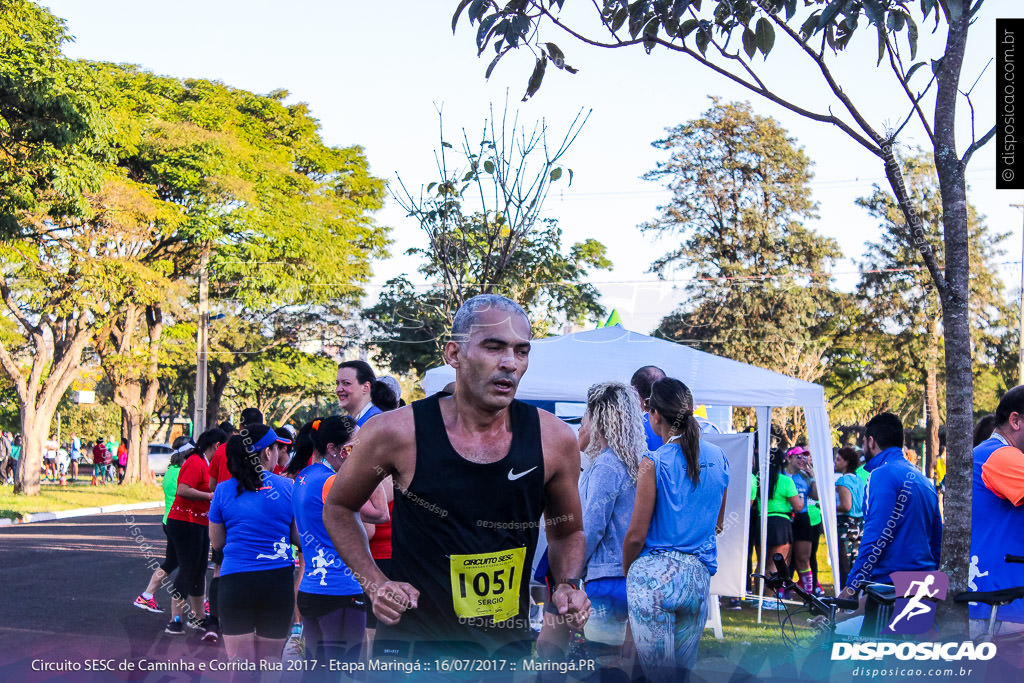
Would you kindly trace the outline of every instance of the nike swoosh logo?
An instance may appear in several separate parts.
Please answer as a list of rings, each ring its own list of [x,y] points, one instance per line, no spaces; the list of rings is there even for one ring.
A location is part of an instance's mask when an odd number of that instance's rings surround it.
[[[514,481],[528,474],[537,468],[537,465],[527,470],[519,473],[514,473],[512,468],[508,474],[508,481]]]

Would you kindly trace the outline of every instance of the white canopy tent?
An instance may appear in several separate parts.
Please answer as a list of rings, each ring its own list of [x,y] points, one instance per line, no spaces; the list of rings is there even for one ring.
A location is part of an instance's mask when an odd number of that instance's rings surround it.
[[[755,407],[757,413],[759,453],[769,453],[771,411],[773,407],[799,406],[804,410],[813,465],[822,482],[830,481],[833,468],[831,431],[822,386],[694,349],[680,344],[629,331],[617,325],[566,335],[534,340],[528,369],[517,390],[516,397],[523,400],[585,402],[587,389],[596,382],[613,380],[627,383],[638,368],[645,365],[654,365],[684,382],[692,392],[696,403],[725,406]],[[825,494],[820,501],[831,566],[838,582],[838,554],[835,497]],[[455,379],[455,370],[448,365],[428,370],[422,385],[428,396]],[[767,496],[761,495],[760,570],[764,574],[764,552],[767,530]],[[768,457],[760,457],[760,482],[768,481]]]

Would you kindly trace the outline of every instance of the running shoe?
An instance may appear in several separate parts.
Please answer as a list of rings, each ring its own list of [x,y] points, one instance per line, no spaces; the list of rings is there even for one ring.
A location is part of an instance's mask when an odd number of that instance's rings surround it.
[[[205,633],[206,629],[206,619],[200,619],[194,616],[190,616],[187,620],[187,624],[188,628],[197,631],[201,631]]]
[[[283,648],[282,655],[283,659],[302,659],[305,655],[305,645],[303,637],[293,632],[288,638]]]
[[[155,598],[146,599],[140,594],[133,603],[134,606],[141,609],[156,613],[162,613],[165,611],[160,608],[158,604],[155,600]]]
[[[768,611],[784,611],[786,608],[784,604],[780,600],[776,599],[765,599],[762,605],[762,609]]]
[[[164,630],[165,633],[172,635],[184,635],[185,631],[182,622],[177,620],[171,620],[167,625]]]
[[[204,612],[206,617],[209,617],[210,613],[210,604],[208,599],[204,603]]]
[[[730,610],[741,610],[742,608],[741,603],[739,599],[734,597],[735,598],[730,598],[725,608],[725,609]]]
[[[216,621],[209,618],[204,620],[204,629],[205,631],[201,638],[202,642],[214,645],[218,643],[220,638],[218,631],[218,626]]]

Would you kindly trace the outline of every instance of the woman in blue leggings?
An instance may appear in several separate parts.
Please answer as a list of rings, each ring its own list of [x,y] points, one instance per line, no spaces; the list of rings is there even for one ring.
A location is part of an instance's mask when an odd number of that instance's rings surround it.
[[[646,453],[640,463],[635,507],[622,549],[631,631],[645,675],[651,680],[687,680],[696,661],[697,647],[706,622],[710,579],[717,569],[716,533],[721,532],[728,482],[728,462],[721,448],[700,440],[700,428],[693,414],[693,398],[687,387],[677,379],[663,378],[654,384],[650,401],[650,425],[665,443],[656,451]]]

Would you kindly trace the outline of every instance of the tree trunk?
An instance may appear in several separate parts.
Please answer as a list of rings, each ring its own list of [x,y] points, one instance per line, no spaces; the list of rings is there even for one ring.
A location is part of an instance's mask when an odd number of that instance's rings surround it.
[[[127,418],[126,436],[128,443],[128,464],[125,476],[125,483],[139,482],[146,483],[154,483],[155,479],[149,467],[148,452],[148,440],[145,435],[144,424],[144,417],[138,409],[124,412]]]
[[[945,254],[945,284],[939,287],[942,302],[946,368],[947,450],[946,494],[944,498],[945,527],[943,531],[941,568],[949,577],[949,592],[953,595],[968,590],[972,516],[972,465],[973,385],[969,308],[969,249],[964,168],[957,153],[955,139],[956,104],[959,96],[959,80],[971,14],[968,0],[957,0],[961,11],[957,20],[949,23],[945,54],[936,76],[937,87],[934,126],[935,135],[934,154],[942,201]],[[940,631],[953,634],[968,634],[968,612],[966,603],[957,603],[948,599],[939,603],[937,618]]]
[[[15,493],[27,495],[38,495],[40,491],[40,472],[42,465],[43,445],[47,437],[52,415],[45,417],[36,411],[33,407],[21,404],[21,422],[22,448],[15,477],[14,488]]]
[[[230,369],[222,369],[218,371],[215,370],[210,373],[212,380],[210,388],[208,392],[207,413],[207,424],[198,429],[198,432],[215,427],[222,421],[220,415],[222,398],[230,378]]]

